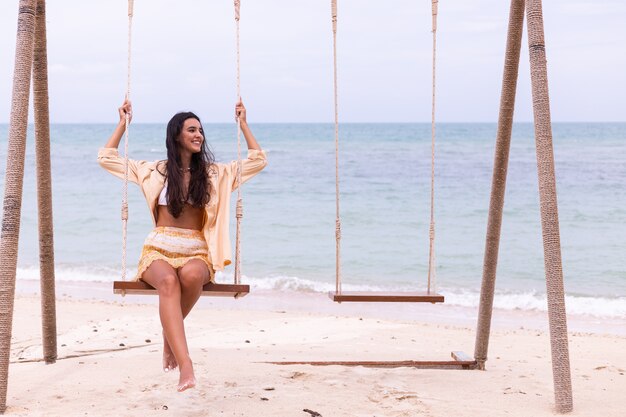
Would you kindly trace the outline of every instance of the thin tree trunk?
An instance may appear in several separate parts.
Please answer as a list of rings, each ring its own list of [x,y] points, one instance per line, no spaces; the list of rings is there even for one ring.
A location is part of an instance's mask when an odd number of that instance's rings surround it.
[[[36,142],[39,230],[42,321],[43,349],[45,363],[55,363],[57,356],[56,312],[55,295],[54,247],[53,232],[52,195],[50,154],[50,142],[48,88],[47,53],[45,0],[37,0],[37,7],[34,58],[33,71],[33,90]]]
[[[2,231],[0,237],[0,414],[6,410],[6,398],[8,383],[8,373],[15,289],[15,284],[23,182],[25,149],[27,130],[30,86],[34,47],[36,0],[20,0],[18,18],[16,52],[8,144],[3,207]]]
[[[474,356],[477,361],[479,369],[484,370],[487,356],[494,296],[496,275],[505,191],[516,93],[525,8],[525,0],[511,0],[505,60],[500,105],[490,203],[485,250],[481,291]]]
[[[557,197],[550,112],[547,72],[542,10],[541,0],[528,0],[527,15],[534,118],[538,173],[545,270],[547,291],[553,374],[555,390],[555,399],[557,412],[564,413],[572,411],[573,406],[568,341],[562,266]]]

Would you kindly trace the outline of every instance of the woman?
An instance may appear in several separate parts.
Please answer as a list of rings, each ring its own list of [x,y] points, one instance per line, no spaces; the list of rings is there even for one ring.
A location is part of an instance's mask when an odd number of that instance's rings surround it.
[[[144,244],[136,277],[156,288],[159,296],[159,311],[164,337],[163,366],[165,372],[180,367],[178,391],[194,388],[196,381],[186,341],[183,321],[200,297],[203,285],[213,280],[214,273],[230,263],[229,216],[231,192],[238,187],[237,162],[226,164],[215,163],[212,153],[207,148],[201,123],[195,114],[189,112],[176,114],[168,123],[166,135],[167,161],[128,161],[128,180],[138,184],[144,193],[156,227],[149,235]],[[98,160],[103,168],[120,178],[124,178],[124,159],[119,156],[117,149],[125,128],[126,115],[132,117],[131,103],[126,100],[119,109],[119,123],[103,149],[99,149]],[[241,181],[244,182],[262,170],[267,164],[266,157],[247,124],[245,107],[241,101],[236,106],[235,111],[248,147],[248,158],[242,161]]]

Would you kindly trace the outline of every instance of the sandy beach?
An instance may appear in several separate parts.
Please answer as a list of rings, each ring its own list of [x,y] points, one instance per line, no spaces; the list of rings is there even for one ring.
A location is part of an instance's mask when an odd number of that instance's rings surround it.
[[[168,374],[161,370],[161,333],[154,297],[113,297],[107,284],[61,283],[58,289],[58,362],[52,366],[42,363],[39,297],[34,295],[35,283],[20,283],[15,309],[7,411],[9,416],[135,416],[158,415],[187,416],[546,416],[555,414],[548,334],[545,313],[495,311],[487,371],[392,369],[335,366],[317,367],[306,365],[282,366],[265,363],[273,361],[357,360],[447,360],[451,350],[461,350],[473,355],[475,310],[443,306],[413,305],[334,304],[323,295],[266,291],[252,294],[240,300],[203,298],[186,321],[188,338],[198,380],[197,388],[184,393],[176,393],[177,372]],[[626,347],[623,322],[574,317],[570,319],[570,344],[575,416],[623,416],[626,409],[626,364],[622,358]]]
[[[626,2],[553,1],[399,2],[388,5],[374,0],[315,2],[85,2],[23,0],[0,2],[0,116],[0,192],[4,193],[0,250],[0,414],[9,416],[396,417],[552,417],[573,405],[571,416],[626,417],[626,167],[625,68]],[[333,303],[325,293],[334,288],[358,292],[408,292],[426,288],[446,296],[446,303]],[[55,364],[44,363],[39,276],[56,285],[56,328],[46,327],[47,342],[56,335]],[[486,369],[473,370],[478,308],[496,293]],[[212,269],[220,282],[249,283],[252,293],[241,299],[203,297],[190,309]],[[138,297],[113,295],[112,282],[120,276],[143,278],[162,294]],[[438,362],[432,368],[348,365],[355,361]],[[441,369],[452,358],[470,361],[472,369]],[[160,312],[169,342],[164,360]],[[559,387],[559,406],[555,406],[554,359]]]

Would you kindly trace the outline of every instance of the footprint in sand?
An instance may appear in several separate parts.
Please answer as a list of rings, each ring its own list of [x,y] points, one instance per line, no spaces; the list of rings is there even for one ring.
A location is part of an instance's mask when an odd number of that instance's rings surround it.
[[[296,371],[292,372],[291,372],[286,376],[284,376],[285,378],[297,380],[306,380],[310,378],[312,376],[311,375],[304,372]]]
[[[396,388],[387,388],[380,386],[375,386],[373,391],[366,397],[372,402],[381,408],[392,412],[392,414],[388,413],[385,415],[397,417],[421,415],[428,415],[430,408],[420,400],[416,392],[394,389]]]

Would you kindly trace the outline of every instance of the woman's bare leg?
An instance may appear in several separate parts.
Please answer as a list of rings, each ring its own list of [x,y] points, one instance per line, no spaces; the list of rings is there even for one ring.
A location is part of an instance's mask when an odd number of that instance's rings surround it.
[[[206,263],[198,259],[192,259],[182,267],[178,269],[178,275],[181,287],[181,309],[184,317],[186,317],[198,300],[202,293],[202,289],[203,285],[209,282],[210,278],[209,270]]]
[[[162,332],[163,338],[164,347],[163,354],[163,368],[164,372],[168,372],[177,368],[178,364],[165,335],[165,331]]]
[[[163,357],[163,370],[166,372],[177,368],[178,364],[176,360],[175,356],[168,342],[164,330],[163,333],[164,346]],[[156,274],[163,273],[159,265],[168,272],[173,272],[176,276],[176,281],[179,282],[176,272],[170,265],[163,261],[154,261],[150,266],[143,274],[142,279],[147,282],[150,283],[148,280],[152,278],[147,274]],[[156,289],[156,285],[151,283],[152,287],[153,285]],[[150,269],[154,267],[156,269]]]
[[[181,298],[180,303],[183,319],[187,316],[201,295],[202,291],[202,286],[210,280],[210,274],[208,268],[204,262],[196,259],[192,259],[182,267],[178,269],[178,276],[181,288]],[[196,381],[192,372],[190,378],[183,378],[183,370],[181,366],[181,377],[178,388],[181,392],[196,385]],[[164,353],[171,350],[167,338],[164,336]],[[176,368],[176,364],[174,361],[172,369]]]
[[[208,268],[204,262],[194,259],[189,262],[183,267],[179,269],[178,273],[181,286],[181,307],[183,318],[186,318],[201,295],[203,285],[209,282],[210,278],[210,274]],[[164,354],[163,365],[166,372],[177,368],[177,363],[164,333],[163,335],[164,343]]]
[[[159,312],[164,334],[170,349],[180,367],[180,376],[178,390],[181,391],[195,386],[195,379],[191,360],[189,354],[185,335],[182,310],[181,309],[181,286],[178,275],[174,269],[164,261],[158,260],[153,262],[147,270],[142,275],[143,280],[157,289],[159,296]]]

